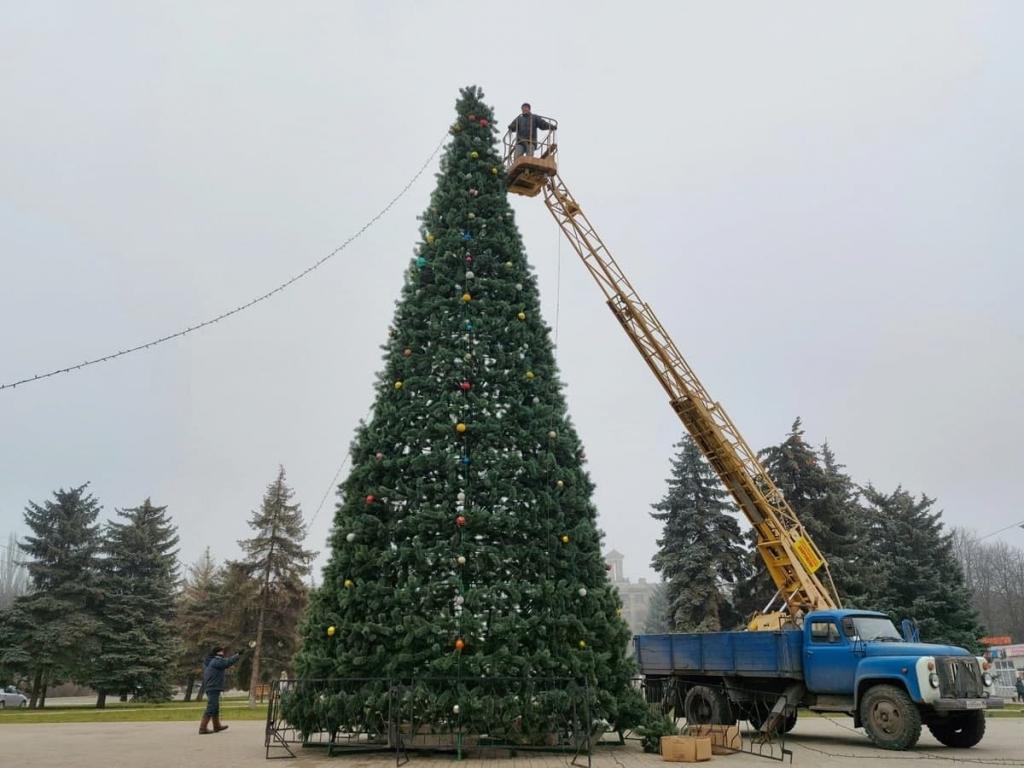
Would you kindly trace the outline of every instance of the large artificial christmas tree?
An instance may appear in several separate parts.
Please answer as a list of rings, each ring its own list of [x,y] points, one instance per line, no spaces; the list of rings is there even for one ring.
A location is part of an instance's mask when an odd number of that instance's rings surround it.
[[[567,678],[585,682],[592,696],[590,714],[622,728],[639,720],[644,706],[628,683],[634,669],[627,655],[628,632],[617,591],[608,583],[582,446],[568,416],[547,327],[541,319],[539,295],[507,198],[493,115],[477,88],[463,89],[441,167],[388,336],[371,419],[359,427],[352,449],[352,470],[342,485],[321,586],[312,596],[295,670],[300,678],[382,677],[416,684],[423,717],[476,733],[506,723],[557,717],[559,690],[545,690],[524,701],[515,683],[486,685],[478,681]],[[300,686],[285,702],[290,719],[305,730],[334,727],[355,718],[352,708],[387,710],[383,681],[354,697]],[[438,678],[459,684],[425,686],[415,682]]]

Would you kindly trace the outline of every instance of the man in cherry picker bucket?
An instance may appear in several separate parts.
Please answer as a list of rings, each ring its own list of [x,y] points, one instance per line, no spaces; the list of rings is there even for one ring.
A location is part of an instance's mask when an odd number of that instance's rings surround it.
[[[509,125],[508,130],[516,132],[516,144],[513,157],[518,158],[524,155],[532,157],[537,144],[538,130],[551,130],[551,125],[541,117],[532,114],[530,103],[523,103],[521,107],[522,111]]]

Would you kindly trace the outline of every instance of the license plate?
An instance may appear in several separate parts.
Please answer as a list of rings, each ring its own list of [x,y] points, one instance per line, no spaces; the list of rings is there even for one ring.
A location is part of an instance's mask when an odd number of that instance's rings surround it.
[[[967,699],[966,702],[966,708],[970,710],[971,709],[985,709],[985,702],[982,700],[977,700]]]

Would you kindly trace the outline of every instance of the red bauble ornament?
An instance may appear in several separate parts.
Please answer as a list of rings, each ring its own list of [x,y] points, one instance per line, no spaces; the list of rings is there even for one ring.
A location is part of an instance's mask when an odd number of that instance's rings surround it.
[[[468,380],[464,380],[459,384],[461,391],[467,392],[472,389],[472,384]]]
[[[460,638],[455,641],[455,649],[461,652],[465,648],[465,644],[464,639]]]
[[[465,261],[467,264],[471,264],[473,260],[473,259],[472,255],[468,254],[465,257]]]
[[[487,119],[485,118],[481,118],[479,122],[479,123],[482,127],[487,127],[489,123]]]
[[[370,494],[365,497],[366,504],[373,504],[376,500],[375,496],[371,494]]]
[[[466,523],[466,518],[462,515],[458,515],[455,520],[457,527],[463,527]]]

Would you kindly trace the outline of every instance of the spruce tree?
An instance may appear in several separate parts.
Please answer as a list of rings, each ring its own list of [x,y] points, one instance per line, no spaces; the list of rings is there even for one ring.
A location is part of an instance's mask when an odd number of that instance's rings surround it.
[[[290,503],[295,493],[285,484],[285,470],[280,466],[276,479],[267,487],[260,510],[254,511],[248,525],[255,531],[255,537],[238,542],[245,553],[245,558],[237,564],[239,571],[251,580],[249,586],[255,588],[254,600],[239,600],[238,604],[250,607],[254,620],[255,647],[250,662],[249,703],[253,707],[256,702],[256,687],[261,681],[261,662],[268,648],[265,644],[268,626],[293,627],[292,617],[281,614],[282,610],[297,610],[300,614],[304,607],[307,590],[303,580],[309,573],[311,562],[316,553],[303,549],[302,545],[306,532],[299,505]],[[275,637],[269,648],[277,663],[295,651],[294,641],[284,647],[284,639],[295,637],[289,631],[285,636]]]
[[[30,501],[25,511],[25,521],[31,532],[19,545],[25,555],[32,591],[27,595],[17,598],[7,617],[9,646],[3,651],[8,660],[20,664],[31,681],[30,706],[35,707],[45,701],[46,686],[64,680],[85,683],[91,672],[91,662],[98,650],[97,631],[99,627],[98,614],[102,591],[99,581],[98,556],[101,545],[100,532],[96,520],[100,510],[98,501],[87,492],[87,485],[54,492],[53,499],[40,504]]]
[[[948,643],[977,651],[977,641],[982,633],[961,566],[953,550],[952,534],[945,532],[940,511],[932,511],[934,500],[922,494],[918,499],[900,487],[886,495],[869,484],[863,491],[868,506],[869,534],[873,543],[872,561],[880,577],[870,598],[871,608],[888,613],[897,622],[907,617],[916,619],[923,641]]]
[[[462,90],[436,187],[421,222],[422,238],[407,269],[378,380],[371,419],[359,427],[352,447],[352,470],[341,486],[322,584],[311,600],[296,668],[303,678],[381,675],[397,679],[448,678],[456,682],[425,694],[423,717],[450,724],[454,705],[463,728],[494,727],[493,715],[549,718],[540,727],[551,728],[557,713],[519,700],[513,686],[469,685],[483,677],[587,677],[597,696],[591,714],[624,726],[636,721],[644,706],[628,684],[634,669],[626,655],[628,632],[617,593],[607,580],[583,447],[569,418],[547,325],[541,319],[538,289],[508,203],[492,113],[475,86]],[[351,715],[340,693],[318,702],[300,693],[291,700],[289,715],[305,729],[324,720],[336,723]],[[371,706],[383,708],[387,697],[379,691]]]
[[[213,645],[222,642],[228,635],[224,628],[224,615],[226,608],[223,573],[217,566],[208,547],[199,559],[189,567],[187,576],[177,597],[174,622],[175,633],[179,639],[178,654],[175,664],[175,679],[185,686],[185,700],[190,702],[196,682],[202,680],[202,661]]]
[[[665,524],[651,565],[664,579],[667,624],[672,631],[715,631],[732,628],[740,621],[723,588],[723,584],[732,584],[745,575],[747,556],[734,507],[727,501],[727,494],[691,437],[686,436],[677,444],[678,454],[671,462],[672,470],[666,494],[654,507],[652,516]]]
[[[667,597],[667,587],[666,583],[659,583],[652,594],[648,606],[648,612],[643,629],[643,634],[658,634],[671,632],[672,628],[669,619],[669,607]]]
[[[801,419],[796,418],[785,440],[781,444],[762,449],[759,456],[769,475],[803,524],[807,532],[828,564],[828,569],[840,598],[845,603],[851,600],[858,604],[863,601],[869,574],[865,573],[866,566],[861,554],[866,548],[862,540],[864,514],[859,503],[857,488],[846,474],[828,445],[823,446],[819,454],[804,438]],[[756,539],[755,531],[749,531],[748,538],[752,547],[751,560],[755,574],[743,582],[737,590],[737,602],[742,613],[747,616],[763,610],[777,590],[754,546]],[[823,569],[817,574],[827,585],[828,579]],[[776,598],[775,609],[782,603]]]
[[[101,566],[101,580],[103,595],[99,633],[100,649],[92,674],[91,685],[97,692],[97,707],[104,708],[107,693],[128,694],[151,701],[168,700],[171,692],[172,663],[178,652],[176,635],[173,623],[176,584],[178,578],[177,553],[178,535],[164,507],[154,506],[148,497],[140,506],[116,511],[122,521],[109,521],[105,531],[105,556]]]

